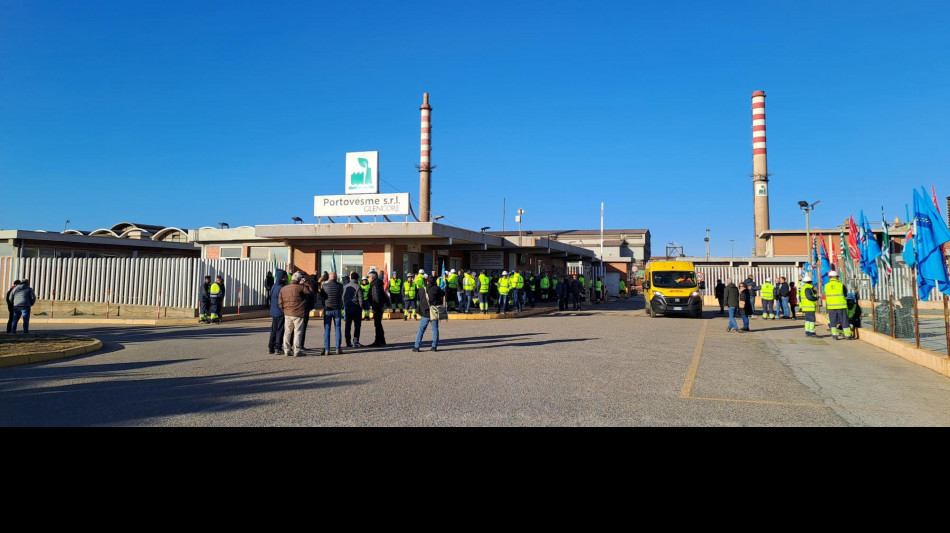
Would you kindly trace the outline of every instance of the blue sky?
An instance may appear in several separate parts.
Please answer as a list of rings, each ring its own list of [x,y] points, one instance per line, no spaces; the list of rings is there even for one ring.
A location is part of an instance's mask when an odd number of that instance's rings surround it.
[[[291,223],[291,215],[313,222],[313,196],[343,194],[345,152],[379,150],[381,192],[407,192],[418,207],[419,107],[426,91],[432,106],[432,214],[457,227],[517,230],[515,211],[524,208],[522,230],[599,228],[602,201],[605,228],[650,228],[655,255],[674,241],[689,255],[704,255],[707,227],[712,256],[748,255],[753,246],[751,92],[765,90],[771,230],[805,227],[798,200],[821,201],[810,217],[812,227],[832,228],[861,210],[874,222],[904,216],[915,187],[935,185],[943,212],[950,185],[950,1],[916,1],[414,2],[86,1],[0,0],[0,228],[61,231],[67,218],[71,229],[93,230],[125,221],[185,228]]]

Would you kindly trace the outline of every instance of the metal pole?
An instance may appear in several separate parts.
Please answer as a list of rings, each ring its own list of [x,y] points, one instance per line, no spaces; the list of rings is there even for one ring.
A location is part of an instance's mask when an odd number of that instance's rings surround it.
[[[915,335],[915,345],[919,350],[920,346],[919,327],[919,322],[917,300],[917,294],[918,292],[916,280],[916,267],[912,271],[912,284],[914,289],[913,308],[914,323]]]
[[[950,356],[950,315],[948,315],[948,297],[945,293],[943,296],[944,309],[945,329],[948,356]]]

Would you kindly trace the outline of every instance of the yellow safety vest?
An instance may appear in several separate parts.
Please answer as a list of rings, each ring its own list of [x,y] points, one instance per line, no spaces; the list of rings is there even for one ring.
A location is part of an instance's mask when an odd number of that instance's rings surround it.
[[[209,290],[209,294],[212,295],[216,295],[220,293],[222,289],[222,287],[219,283],[215,282],[213,283],[212,283]]]
[[[506,295],[509,293],[511,286],[511,281],[506,277],[501,277],[498,282],[498,291],[500,295]]]
[[[481,293],[488,293],[490,290],[490,284],[491,280],[488,276],[484,274],[479,274],[479,284],[480,282],[479,291]]]
[[[602,289],[602,282],[601,280],[597,280],[595,284],[596,285],[596,289],[597,291],[601,291]]]
[[[550,287],[550,280],[547,276],[543,276],[545,277],[542,277],[540,282],[540,286],[542,290],[547,289]]]
[[[475,279],[470,274],[466,274],[463,279],[463,291],[473,291],[475,284]]]
[[[762,300],[774,300],[774,290],[775,286],[771,283],[767,282],[761,285],[760,288],[761,293],[760,293]]]
[[[524,284],[524,278],[519,273],[515,273],[515,274],[511,276],[511,283],[514,288],[519,289],[523,288]]]
[[[452,274],[450,273],[447,278],[447,284],[449,288],[457,289],[457,281],[458,275],[456,274]]]
[[[395,277],[390,279],[390,292],[393,294],[400,294],[402,291],[402,281],[399,277]]]
[[[421,274],[417,274],[414,279],[413,282],[417,290],[422,289],[424,288],[425,280],[423,275]]]
[[[404,289],[406,298],[415,298],[416,294],[416,289],[414,284],[407,279],[404,283]]]
[[[833,279],[824,285],[824,292],[826,300],[827,309],[847,309],[847,303],[844,291],[844,286],[837,280]]]

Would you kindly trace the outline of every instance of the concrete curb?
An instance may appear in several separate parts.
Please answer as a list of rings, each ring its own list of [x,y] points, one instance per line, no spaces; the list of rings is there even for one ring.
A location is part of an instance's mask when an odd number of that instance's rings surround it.
[[[24,364],[40,362],[77,356],[96,351],[102,348],[102,342],[97,339],[88,339],[91,341],[86,345],[68,349],[48,352],[41,352],[26,354],[13,354],[0,357],[0,367],[5,367]]]

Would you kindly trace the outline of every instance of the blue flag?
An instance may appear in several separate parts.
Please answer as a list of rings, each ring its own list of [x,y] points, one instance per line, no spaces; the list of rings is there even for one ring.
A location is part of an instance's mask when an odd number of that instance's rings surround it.
[[[446,273],[445,269],[445,265],[444,260],[442,263],[441,274],[439,278],[438,283],[439,287],[444,290],[446,285],[445,277]]]
[[[336,273],[337,273],[335,258],[335,251],[334,249],[331,253],[331,272]]]
[[[914,224],[915,228],[914,243],[916,259],[918,293],[920,299],[926,301],[931,291],[936,287],[940,292],[950,295],[950,278],[941,245],[950,241],[950,230],[943,222],[932,201],[927,199],[926,191],[922,188],[923,194],[914,191]]]
[[[860,216],[860,229],[859,244],[861,251],[861,271],[871,277],[872,287],[877,285],[879,278],[877,260],[882,254],[881,249],[870,227],[868,220],[861,209]]]
[[[820,233],[819,238],[819,244],[821,264],[820,271],[822,286],[828,283],[829,279],[829,273],[832,269],[832,266],[830,262],[824,246],[824,237]]]

